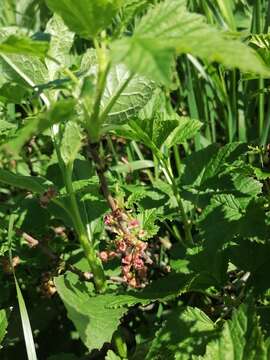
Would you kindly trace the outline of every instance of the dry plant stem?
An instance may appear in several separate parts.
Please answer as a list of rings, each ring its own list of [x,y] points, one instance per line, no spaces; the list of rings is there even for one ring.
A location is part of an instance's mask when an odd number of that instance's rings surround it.
[[[108,185],[107,180],[105,175],[106,169],[106,165],[102,159],[100,157],[98,152],[98,148],[99,144],[97,143],[89,143],[89,152],[92,159],[95,165],[102,193],[108,204],[108,205],[112,211],[113,212],[117,212],[115,211],[119,210],[117,204],[110,191]],[[124,222],[120,219],[118,219],[118,222],[121,229],[124,234],[128,234],[130,233]]]
[[[89,146],[89,152],[92,159],[95,165],[97,174],[98,175],[102,193],[112,211],[116,211],[117,210],[117,206],[115,201],[108,187],[107,180],[105,176],[106,168],[105,164],[104,163],[101,159],[98,152],[98,148],[99,144],[97,143],[90,143]]]

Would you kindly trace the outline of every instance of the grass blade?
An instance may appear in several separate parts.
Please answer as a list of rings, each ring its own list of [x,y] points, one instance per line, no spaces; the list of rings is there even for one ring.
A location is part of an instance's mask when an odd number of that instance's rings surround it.
[[[28,360],[37,360],[37,357],[35,347],[30,321],[29,319],[27,310],[23,296],[15,274],[14,268],[12,267],[13,273],[15,282],[18,301],[20,313],[22,324],[25,342],[27,352]],[[8,235],[9,253],[10,262],[11,266],[12,266],[12,250],[11,246],[12,244],[12,240],[13,228],[15,219],[15,215],[11,215],[9,221]]]

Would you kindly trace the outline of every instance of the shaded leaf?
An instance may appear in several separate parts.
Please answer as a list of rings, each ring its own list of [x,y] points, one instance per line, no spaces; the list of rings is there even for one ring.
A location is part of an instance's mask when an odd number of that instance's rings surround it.
[[[267,360],[267,350],[261,329],[259,325],[258,318],[255,312],[254,307],[250,305],[242,304],[233,314],[232,319],[225,322],[222,332],[218,339],[213,341],[209,344],[208,344],[205,356],[199,357],[195,357],[195,359],[208,360],[225,360],[229,359],[246,360]]]
[[[188,287],[191,281],[192,277],[184,274],[172,273],[155,281],[154,281],[144,289],[136,292],[131,290],[122,294],[117,294],[107,305],[108,308],[116,308],[126,306],[132,306],[138,304],[146,305],[152,302],[157,301],[162,302],[166,302],[178,296],[185,291]]]
[[[172,312],[166,319],[165,323],[161,329],[157,332],[156,336],[151,345],[150,350],[146,357],[147,360],[153,360],[151,359],[161,360],[165,358],[169,360],[177,359],[180,360],[187,360],[196,355],[203,354],[207,343],[216,336],[215,326],[208,316],[199,309],[188,307],[186,309],[176,308]]]

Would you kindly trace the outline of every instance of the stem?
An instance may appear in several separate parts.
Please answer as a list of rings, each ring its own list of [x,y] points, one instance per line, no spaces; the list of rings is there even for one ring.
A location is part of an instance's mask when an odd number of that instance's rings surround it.
[[[95,144],[91,143],[89,145],[89,149],[90,155],[94,163],[95,163],[97,174],[98,175],[102,193],[112,211],[113,211],[117,210],[117,206],[115,201],[108,187],[107,180],[105,176],[106,168],[105,164],[104,164],[99,155],[97,148],[98,148],[98,144],[96,142]]]
[[[79,240],[89,264],[90,269],[94,276],[94,282],[97,290],[100,292],[104,291],[106,287],[106,279],[102,264],[100,260],[97,256],[92,243],[89,240],[88,236],[87,231],[82,221],[75,193],[73,188],[72,179],[72,166],[67,166],[65,173],[65,181],[66,189],[69,195],[70,200],[70,204],[73,217],[73,223],[78,236]]]
[[[192,245],[194,243],[193,240],[191,232],[191,223],[186,214],[181,196],[178,190],[178,187],[176,183],[173,175],[170,171],[165,160],[162,156],[158,155],[158,159],[163,166],[163,170],[164,174],[170,181],[174,195],[177,201],[178,206],[182,217],[185,234],[185,238],[186,242],[188,245]]]

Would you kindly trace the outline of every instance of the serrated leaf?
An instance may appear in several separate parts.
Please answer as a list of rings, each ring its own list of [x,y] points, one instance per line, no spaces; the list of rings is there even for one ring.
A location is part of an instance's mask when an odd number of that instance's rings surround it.
[[[145,10],[152,2],[153,1],[145,0],[126,0],[123,5],[121,12],[122,17],[121,18],[121,27],[124,27],[128,25],[134,18],[136,16]]]
[[[48,82],[48,72],[46,67],[43,61],[36,56],[23,54],[5,54],[1,53],[0,56],[0,68],[1,72],[6,79],[6,80],[14,82],[27,87],[33,88],[37,85]],[[12,36],[18,37],[25,36],[23,32],[19,28],[15,27],[8,27],[6,28],[1,28],[0,35],[0,39],[2,42]]]
[[[61,156],[63,160],[66,165],[72,165],[82,145],[82,141],[83,137],[79,126],[76,122],[72,121],[70,121],[65,124],[63,136],[61,140],[60,147]]]
[[[117,64],[111,68],[108,74],[104,91],[101,101],[101,116],[106,125],[113,123],[124,123],[131,117],[137,114],[147,103],[150,99],[153,93],[155,87],[154,83],[141,76],[134,74],[131,77],[131,74],[125,65],[121,64]],[[84,54],[81,65],[81,70],[86,72],[87,75],[97,77],[98,69],[97,61],[95,52],[90,50]]]
[[[107,123],[122,123],[128,120],[132,116],[136,115],[150,99],[152,95],[154,87],[154,83],[147,80],[147,79],[137,75],[134,75],[121,93],[121,94],[108,113]],[[109,107],[112,99],[114,98],[130,76],[130,72],[128,70],[122,63],[112,68],[108,75],[106,85],[101,103],[102,110],[107,112],[107,107]]]
[[[157,301],[162,302],[166,302],[178,296],[185,291],[188,287],[192,279],[192,277],[188,275],[180,274],[176,273],[172,273],[155,281],[154,281],[144,289],[141,291],[131,291],[121,294],[117,294],[111,302],[107,304],[107,308],[116,308],[126,306],[132,306],[138,304],[146,305],[152,302]]]
[[[202,125],[202,123],[198,120],[183,117],[179,119],[179,125],[170,133],[165,142],[165,143],[168,147],[169,148],[175,145],[184,143],[186,141],[191,138],[198,132]]]
[[[264,244],[255,242],[252,242],[248,240],[242,240],[239,244],[231,246],[228,251],[229,253],[230,261],[238,268],[246,272],[250,272],[250,276],[248,280],[249,285],[254,288],[256,294],[261,294],[269,289],[269,279],[268,275],[269,271],[269,264],[270,248],[268,244]]]
[[[57,2],[53,0],[46,0],[48,7],[54,12],[60,15],[70,30],[78,34],[84,38],[89,39],[94,37],[101,31],[107,28],[116,14],[122,3],[122,0],[76,0],[76,2],[69,0],[58,0]]]
[[[74,37],[74,33],[70,32],[64,23],[61,17],[55,14],[49,21],[46,26],[45,32],[50,34],[51,38],[50,41],[50,45],[49,49],[48,54],[51,58],[56,59],[58,63],[57,63],[51,59],[47,58],[45,60],[47,67],[49,71],[49,77],[51,81],[57,78],[57,73],[60,67],[68,64],[68,55],[73,43]]]
[[[41,58],[45,58],[46,55],[49,48],[49,43],[45,41],[39,41],[33,40],[30,38],[14,35],[10,35],[10,36],[0,43],[0,53],[9,54],[13,54],[31,56],[36,56]]]
[[[182,360],[188,360],[200,354],[203,354],[206,346],[209,341],[215,337],[216,333],[214,324],[206,314],[199,309],[188,307],[186,309],[180,308],[173,309],[172,313],[167,318],[163,327],[157,332],[156,336],[151,345],[145,360],[150,360],[154,359],[158,360],[165,359],[171,360],[175,359]]]
[[[124,127],[115,128],[115,132],[119,135],[132,140],[139,141],[143,143],[154,150],[164,145],[169,148],[175,145],[183,143],[194,136],[198,131],[202,125],[201,121],[185,117],[179,117],[176,113],[172,115],[161,114],[154,116],[151,118],[132,120],[129,124]]]
[[[69,274],[68,276],[60,276],[55,279],[56,288],[68,312],[68,316],[75,326],[79,334],[81,339],[90,351],[94,349],[101,349],[105,342],[110,342],[113,334],[116,330],[120,322],[121,318],[127,310],[125,308],[109,309],[107,307],[116,297],[112,294],[107,294],[94,296],[93,291],[93,287],[88,283],[83,284]]]
[[[232,319],[225,322],[222,332],[218,339],[211,342],[207,347],[205,356],[195,357],[196,360],[227,360],[231,359],[240,360],[267,360],[267,350],[261,328],[260,328],[257,316],[253,307],[249,305],[243,304],[233,313]]]
[[[159,3],[151,9],[148,12],[141,20],[137,26],[132,37],[121,39],[113,44],[113,56],[117,62],[125,62],[130,69],[146,76],[156,81],[169,85],[171,81],[171,71],[173,58],[174,54],[189,53],[207,61],[217,61],[230,68],[235,67],[239,68],[243,71],[259,73],[265,76],[269,76],[269,71],[254,50],[213,27],[207,24],[202,16],[186,11],[186,0],[166,0]]]
[[[209,162],[205,168],[201,181],[201,184],[207,183],[207,181],[208,181],[220,172],[221,172],[224,165],[226,161],[231,162],[235,159],[237,159],[240,155],[244,153],[246,146],[245,144],[238,142],[234,142],[236,143],[231,143],[227,144],[221,148],[219,150],[216,156],[212,157]]]
[[[226,166],[226,163],[231,163],[237,159],[243,154],[244,154],[246,149],[246,145],[240,142],[236,142],[227,144],[221,148],[218,148],[216,144],[213,144],[207,147],[192,154],[184,160],[185,167],[182,178],[182,182],[185,184],[192,184],[192,187],[201,187],[203,188],[211,186],[213,183],[217,182],[216,176],[222,173]]]
[[[140,222],[142,227],[146,233],[146,238],[151,238],[157,234],[159,230],[159,226],[155,223],[159,220],[160,212],[161,209],[153,208],[155,209],[148,209],[144,210],[140,215],[139,213],[138,219]]]

